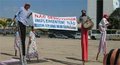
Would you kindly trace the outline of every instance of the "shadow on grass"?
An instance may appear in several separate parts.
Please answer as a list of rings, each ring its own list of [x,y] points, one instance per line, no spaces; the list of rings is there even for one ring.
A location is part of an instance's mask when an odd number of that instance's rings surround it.
[[[21,65],[21,61],[17,59],[13,60],[8,60],[0,62],[0,65]],[[33,64],[40,63],[47,62],[49,61],[45,60],[39,59],[41,60],[32,60],[28,61],[27,59],[27,64]]]
[[[68,59],[79,61],[82,61],[82,59],[80,59],[72,57],[65,57]],[[93,60],[89,60],[86,62],[97,62],[102,63],[102,61],[91,59]]]
[[[2,52],[0,54],[2,55],[13,56],[15,55],[11,54]]]
[[[30,64],[39,63],[48,62],[48,61],[44,59],[41,59],[37,60],[27,60],[27,63]]]
[[[81,65],[83,64],[74,63],[66,61],[54,59],[50,58],[45,58],[48,60],[49,60],[60,63],[68,65]]]

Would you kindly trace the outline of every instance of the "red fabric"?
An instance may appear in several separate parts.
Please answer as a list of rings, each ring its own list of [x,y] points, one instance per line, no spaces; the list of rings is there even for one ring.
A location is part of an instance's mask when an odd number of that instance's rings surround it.
[[[82,35],[81,33],[82,38],[81,36],[81,42],[82,54],[82,60],[84,61],[88,61],[88,30],[82,27],[84,26],[82,24],[81,31]]]

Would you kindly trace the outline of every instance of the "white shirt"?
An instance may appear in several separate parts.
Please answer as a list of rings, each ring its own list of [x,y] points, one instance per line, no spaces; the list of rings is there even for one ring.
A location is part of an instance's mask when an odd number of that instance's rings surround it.
[[[15,35],[15,39],[14,42],[15,44],[14,45],[15,49],[18,49],[20,46],[21,41],[20,40],[19,32],[17,31]]]
[[[107,27],[107,23],[108,25],[109,23],[106,18],[104,18],[100,21],[99,26],[103,31],[106,31]]]
[[[33,53],[37,51],[36,40],[35,33],[31,31],[30,30],[29,36],[31,37],[30,41],[31,39],[31,43],[29,47],[29,51],[27,52],[32,53]]]
[[[21,7],[19,11],[16,13],[17,19],[17,20],[21,22],[25,25],[28,26],[29,24],[28,20],[28,16],[32,13],[29,9],[27,10],[23,7]]]
[[[31,37],[31,41],[34,42],[36,41],[35,33],[32,31],[30,31],[29,36]]]

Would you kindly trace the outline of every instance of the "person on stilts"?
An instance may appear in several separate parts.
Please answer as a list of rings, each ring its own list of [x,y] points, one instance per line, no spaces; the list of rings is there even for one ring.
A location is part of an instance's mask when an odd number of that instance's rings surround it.
[[[98,51],[96,58],[97,61],[98,59],[99,53],[102,52],[105,57],[107,49],[106,38],[106,33],[107,27],[109,24],[108,19],[108,15],[104,14],[106,15],[103,15],[103,17],[99,24],[99,29],[101,33],[101,38],[100,39]]]
[[[86,11],[84,10],[81,11],[82,15],[80,17],[79,21],[82,23],[81,28],[81,43],[82,53],[82,57],[83,65],[85,65],[85,62],[89,61],[88,60],[88,30],[83,27],[83,24],[90,18],[86,15]]]
[[[23,8],[22,6],[20,9],[16,14],[13,19],[15,22],[15,19],[17,19],[18,27],[19,27],[19,31],[21,42],[21,51],[22,49],[21,53],[22,53],[21,57],[22,61],[21,59],[22,65],[26,65],[27,64],[26,61],[26,53],[25,49],[26,51],[25,47],[27,46],[25,46],[26,32],[26,26],[30,25],[29,24],[28,20],[29,18],[32,14],[32,12],[28,9],[30,8],[30,4],[26,3]]]

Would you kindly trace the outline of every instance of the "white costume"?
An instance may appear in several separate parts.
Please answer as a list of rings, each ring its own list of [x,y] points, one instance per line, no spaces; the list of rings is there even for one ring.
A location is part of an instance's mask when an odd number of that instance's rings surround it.
[[[29,58],[36,58],[34,57],[38,58],[38,54],[37,50],[36,41],[35,33],[31,31],[30,30],[29,36],[31,39],[29,41],[31,40],[31,43],[28,43],[27,54],[27,58],[31,59]]]
[[[101,36],[99,46],[99,52],[103,52],[101,53],[106,54],[106,45],[107,47],[106,42],[106,33],[107,27],[108,25],[106,24],[110,24],[109,23],[106,18],[103,18],[99,24],[99,29],[101,33]]]
[[[14,49],[17,50],[21,51],[20,50],[20,42],[21,44],[20,37],[18,30],[15,35],[14,45]]]

